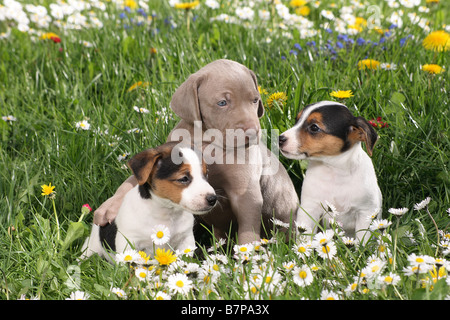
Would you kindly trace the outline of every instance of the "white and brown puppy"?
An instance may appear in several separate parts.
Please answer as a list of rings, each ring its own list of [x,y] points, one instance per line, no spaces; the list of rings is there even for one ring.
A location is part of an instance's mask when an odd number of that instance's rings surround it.
[[[327,202],[335,207],[339,213],[335,219],[342,224],[343,228],[349,236],[356,236],[357,240],[364,242],[368,240],[367,230],[371,222],[368,216],[378,212],[381,216],[382,196],[378,186],[374,168],[370,157],[378,137],[371,125],[363,117],[354,117],[345,105],[330,101],[322,101],[307,106],[298,114],[296,124],[290,129],[280,135],[279,142],[281,153],[290,159],[308,159],[309,163],[302,186],[301,199],[301,206],[297,213],[297,223],[306,227],[313,231],[321,219],[325,217]],[[365,142],[367,153],[361,148],[361,142]]]
[[[167,143],[156,148],[143,151],[129,160],[128,164],[137,180],[138,184],[126,194],[115,221],[111,224],[101,227],[94,225],[90,236],[86,241],[83,247],[83,259],[95,253],[107,258],[109,257],[105,248],[109,248],[118,253],[130,248],[131,243],[135,249],[144,251],[149,255],[153,250],[153,242],[151,238],[153,226],[164,224],[170,231],[171,236],[169,242],[161,248],[182,249],[196,245],[193,232],[194,216],[207,213],[215,206],[217,198],[214,190],[206,179],[206,165],[202,158],[193,150],[189,147],[183,147],[176,143]]]

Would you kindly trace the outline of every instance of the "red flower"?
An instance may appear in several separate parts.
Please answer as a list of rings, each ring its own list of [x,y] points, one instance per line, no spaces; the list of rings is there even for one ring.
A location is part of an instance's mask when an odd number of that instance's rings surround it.
[[[92,211],[92,209],[90,205],[86,203],[87,204],[83,204],[83,206],[81,208],[81,212],[85,212],[88,213]]]
[[[390,126],[386,123],[388,122],[383,122],[381,117],[377,117],[376,121],[375,119],[373,119],[368,121],[373,127],[378,128],[386,128]]]
[[[60,43],[61,41],[61,39],[57,36],[53,36],[49,38],[55,43]]]

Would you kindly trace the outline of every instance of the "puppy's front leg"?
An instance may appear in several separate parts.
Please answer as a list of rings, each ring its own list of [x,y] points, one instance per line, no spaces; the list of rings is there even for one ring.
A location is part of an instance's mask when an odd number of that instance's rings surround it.
[[[252,190],[248,189],[245,193],[239,194],[230,194],[230,201],[232,209],[237,219],[238,225],[238,240],[239,244],[249,243],[260,239],[261,222],[263,199],[259,187]]]

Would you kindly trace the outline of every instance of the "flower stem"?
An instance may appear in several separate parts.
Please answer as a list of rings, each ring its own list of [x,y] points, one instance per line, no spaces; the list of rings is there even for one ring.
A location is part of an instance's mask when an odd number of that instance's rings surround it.
[[[398,232],[399,222],[400,218],[398,216],[397,218],[396,230],[395,234],[394,243],[393,262],[393,271],[395,271],[396,267],[396,252],[397,248]]]
[[[53,209],[55,217],[55,219],[57,227],[57,238],[59,244],[60,238],[60,230],[59,221],[57,213],[54,199],[52,199]]]
[[[437,257],[439,250],[439,244],[440,240],[439,231],[438,227],[429,210],[427,205],[426,211],[433,223],[436,229],[437,234],[437,238],[436,251],[435,256]]]

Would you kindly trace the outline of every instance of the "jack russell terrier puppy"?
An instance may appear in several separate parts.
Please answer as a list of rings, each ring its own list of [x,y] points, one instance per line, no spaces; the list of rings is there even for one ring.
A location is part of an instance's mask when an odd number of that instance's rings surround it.
[[[371,222],[370,216],[375,213],[381,217],[382,195],[378,186],[374,168],[370,157],[378,137],[371,125],[363,117],[354,117],[345,105],[329,101],[323,101],[307,106],[298,114],[295,125],[290,129],[280,135],[279,142],[281,153],[289,159],[308,159],[309,163],[302,186],[301,197],[301,205],[297,213],[297,224],[308,228],[309,231],[317,231],[316,227],[325,216],[328,204],[333,205],[338,212],[336,219],[342,226],[347,235],[356,237],[358,241],[365,243],[369,237],[366,233]],[[365,142],[367,153],[361,148],[361,142]]]
[[[153,227],[157,225],[164,225],[169,229],[171,236],[169,242],[161,248],[176,249],[182,250],[195,245],[193,230],[194,220],[194,215],[201,215],[207,213],[215,206],[217,199],[214,189],[206,180],[207,169],[206,164],[198,154],[189,147],[182,147],[177,143],[171,142],[153,149],[149,149],[139,153],[129,160],[128,165],[139,183],[126,194],[117,216],[114,222],[102,227],[94,224],[90,236],[84,244],[82,258],[86,258],[95,253],[111,261],[106,249],[121,253],[132,245],[138,250],[144,251],[148,254],[153,253],[153,243],[151,236]]]

